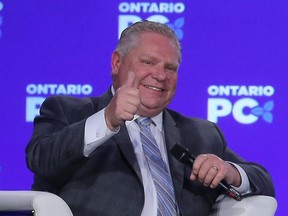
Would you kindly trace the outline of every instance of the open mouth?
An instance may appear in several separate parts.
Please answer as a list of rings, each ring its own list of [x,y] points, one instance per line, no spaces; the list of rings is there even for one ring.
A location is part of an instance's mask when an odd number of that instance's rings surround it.
[[[156,86],[144,85],[146,88],[156,91],[161,92],[163,91],[163,89],[155,87]]]

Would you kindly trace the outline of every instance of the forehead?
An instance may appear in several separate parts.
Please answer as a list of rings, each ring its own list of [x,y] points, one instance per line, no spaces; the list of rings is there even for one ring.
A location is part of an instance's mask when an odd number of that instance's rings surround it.
[[[179,51],[177,47],[176,42],[172,39],[162,34],[153,32],[144,32],[139,34],[136,44],[135,49],[136,51],[141,52],[146,54],[155,55],[160,57],[164,57],[168,58],[172,61],[179,61]]]
[[[174,49],[178,49],[177,48],[175,41],[171,38],[167,36],[160,33],[154,32],[141,32],[143,33],[139,33],[138,38],[138,43],[160,43],[169,44],[169,45],[174,47]]]

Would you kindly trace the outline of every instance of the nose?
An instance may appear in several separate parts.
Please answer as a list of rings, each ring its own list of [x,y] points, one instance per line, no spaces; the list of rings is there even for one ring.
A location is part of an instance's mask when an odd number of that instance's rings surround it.
[[[162,82],[166,80],[167,76],[165,69],[163,66],[161,66],[154,68],[154,71],[152,73],[152,77],[158,81],[158,82]]]

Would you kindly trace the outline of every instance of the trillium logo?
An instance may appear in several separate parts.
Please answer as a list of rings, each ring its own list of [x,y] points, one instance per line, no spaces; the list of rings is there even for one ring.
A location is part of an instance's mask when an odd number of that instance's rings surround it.
[[[167,23],[167,24],[170,28],[174,30],[180,41],[181,40],[183,39],[183,32],[182,28],[184,25],[184,19],[183,17],[181,18],[176,19],[173,23]]]
[[[273,115],[271,111],[273,110],[274,106],[274,101],[270,101],[266,102],[263,106],[264,107],[258,106],[254,107],[251,111],[252,114],[259,117],[262,117],[264,121],[269,122],[267,123],[272,123],[273,119]]]

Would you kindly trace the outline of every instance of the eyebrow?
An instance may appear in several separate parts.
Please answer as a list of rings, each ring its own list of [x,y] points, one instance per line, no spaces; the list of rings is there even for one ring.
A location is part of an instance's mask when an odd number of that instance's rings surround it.
[[[162,61],[158,58],[150,55],[143,55],[139,56],[139,58],[140,60],[147,59],[158,62]],[[174,62],[165,62],[165,66],[166,65],[172,66],[178,68],[179,66],[179,65],[178,61]]]

